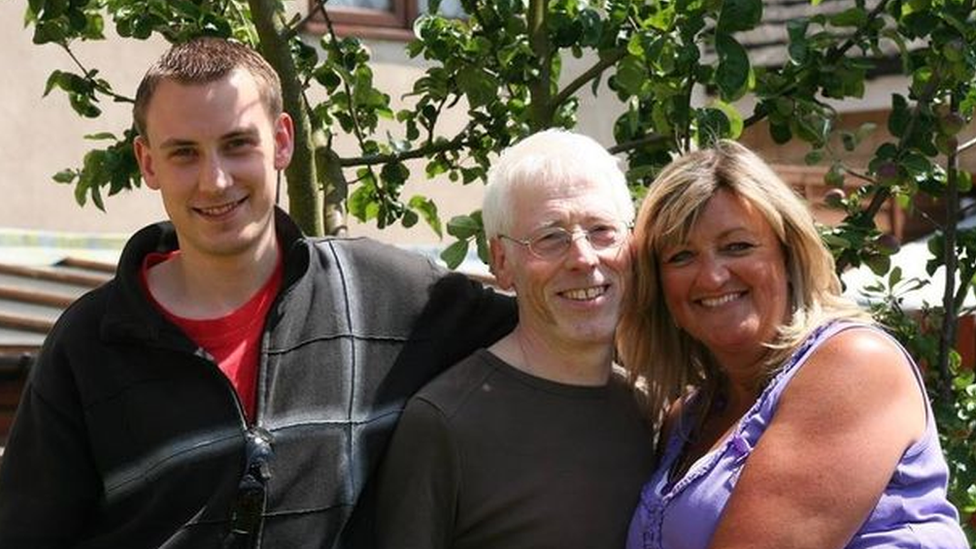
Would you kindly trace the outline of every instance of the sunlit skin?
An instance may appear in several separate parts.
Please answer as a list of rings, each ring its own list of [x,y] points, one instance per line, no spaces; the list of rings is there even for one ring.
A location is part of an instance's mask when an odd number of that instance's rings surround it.
[[[783,248],[778,238],[759,210],[730,191],[721,190],[707,202],[685,242],[664,248],[660,254],[661,283],[668,308],[678,326],[707,347],[733,380],[749,386],[758,375],[766,344],[775,340],[778,325],[788,322],[788,279]]]
[[[583,357],[598,355],[604,367],[609,365],[613,337],[625,288],[625,278],[629,267],[630,255],[626,244],[614,249],[594,250],[586,239],[579,235],[563,257],[548,260],[536,257],[525,247],[509,241],[494,239],[491,245],[493,271],[502,287],[516,291],[519,313],[519,325],[515,332],[526,351],[539,350],[538,355],[554,358],[553,363],[571,364]],[[611,192],[603,186],[585,180],[561,184],[536,185],[516,190],[514,224],[509,235],[523,240],[542,227],[558,226],[571,230],[604,222],[621,221]],[[538,369],[545,365],[535,364]]]
[[[827,340],[805,363],[781,396],[775,415],[745,465],[709,547],[713,549],[842,548],[871,512],[903,453],[924,431],[925,410],[916,381],[899,349],[875,333],[852,328]],[[687,467],[727,439],[746,410],[755,402],[765,369],[765,344],[776,339],[777,327],[789,321],[789,283],[783,246],[758,209],[729,191],[722,190],[709,200],[685,242],[666,248],[659,253],[661,281],[666,303],[679,327],[708,348],[726,377],[724,405],[712,408],[684,450]],[[669,422],[672,428],[680,406],[673,407]]]
[[[168,80],[160,83],[147,109],[147,135],[136,140],[135,150],[146,185],[160,192],[166,210],[179,236],[181,255],[150,272],[150,288],[158,299],[192,317],[206,316],[237,305],[240,298],[247,299],[273,269],[277,254],[274,225],[274,207],[276,171],[287,166],[292,153],[293,133],[291,120],[285,113],[274,119],[260,100],[257,84],[248,72],[236,69],[223,79],[212,83],[184,85]],[[223,279],[220,293],[204,289],[220,277],[220,272],[234,280]],[[198,300],[183,297],[182,303],[167,303],[166,297],[174,299],[195,290]],[[222,304],[207,303],[208,298],[219,295],[226,301]],[[226,285],[240,284],[239,293]]]

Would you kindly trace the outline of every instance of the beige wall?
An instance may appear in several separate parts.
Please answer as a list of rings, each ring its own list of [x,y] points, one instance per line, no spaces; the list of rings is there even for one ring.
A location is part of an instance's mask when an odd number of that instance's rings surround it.
[[[6,85],[0,88],[0,121],[5,131],[0,132],[0,227],[75,232],[129,233],[147,223],[165,216],[156,193],[145,188],[106,199],[107,214],[89,204],[83,208],[75,204],[72,187],[55,184],[50,177],[63,168],[78,166],[92,143],[82,138],[86,134],[109,131],[118,133],[130,123],[129,104],[102,103],[105,114],[97,120],[83,120],[73,113],[64,94],[55,90],[48,98],[41,97],[48,74],[54,69],[77,70],[63,50],[53,45],[36,46],[31,43],[31,29],[23,27],[24,2],[0,2],[0,65],[6,69]],[[100,69],[102,76],[112,83],[120,94],[131,96],[146,67],[167,47],[160,39],[146,42],[116,39],[77,45],[77,53],[84,63]],[[390,94],[398,108],[402,96],[424,72],[423,62],[406,58],[402,42],[370,42],[376,86]],[[481,183],[464,186],[443,180],[429,181],[423,180],[423,161],[410,164],[415,177],[403,191],[404,201],[419,193],[436,200],[443,220],[478,209],[482,193]],[[612,126],[623,107],[604,85],[596,98],[586,86],[580,93],[579,130],[607,145],[613,144]],[[422,222],[409,231],[398,225],[380,231],[371,223],[363,225],[350,220],[352,234],[367,235],[391,242],[447,245],[451,236],[442,241]],[[847,100],[835,106],[842,111],[871,111],[888,107],[891,91],[906,89],[902,78],[890,78],[870,86],[863,100]],[[586,69],[591,60],[565,56],[563,82]],[[790,159],[779,157],[787,153],[774,146],[765,153],[771,161],[797,161],[808,148],[793,143]],[[466,120],[462,105],[442,128],[449,133],[462,127]],[[340,152],[354,153],[354,143],[347,138],[339,138]],[[752,112],[752,105],[745,101],[738,105],[743,114]],[[707,103],[709,98],[698,95],[696,103]],[[762,148],[769,144],[752,143]]]
[[[72,112],[65,94],[55,91],[45,98],[41,97],[49,73],[55,69],[78,71],[64,51],[53,45],[35,46],[31,41],[31,29],[23,26],[24,2],[0,2],[0,66],[5,68],[7,84],[0,89],[0,118],[6,131],[0,132],[0,228],[30,229],[72,232],[129,233],[148,222],[165,217],[156,192],[144,188],[107,198],[105,214],[90,204],[80,208],[73,198],[73,187],[55,184],[50,177],[61,169],[79,166],[85,152],[93,145],[82,136],[105,131],[119,133],[130,124],[129,104],[103,103],[104,116],[93,120],[81,119]],[[77,44],[76,51],[82,62],[97,68],[121,95],[132,96],[145,69],[167,46],[160,39],[144,42],[117,39]],[[372,42],[371,46],[377,87],[389,93],[396,102],[424,71],[419,62],[405,58],[402,42]],[[479,207],[482,190],[480,182],[465,186],[446,181],[421,181],[424,165],[417,161],[410,167],[418,177],[403,190],[405,199],[419,193],[435,199],[444,220]],[[587,90],[584,94],[579,127],[607,145],[612,143],[612,123],[620,107],[607,95],[600,105]],[[373,224],[361,225],[351,219],[351,232],[400,243],[438,244],[437,236],[421,222],[409,232],[398,225],[379,232]],[[445,126],[456,130],[464,125],[464,113],[460,111]],[[568,60],[567,78],[579,70],[580,62]],[[352,151],[352,142],[340,142],[340,149]],[[441,245],[450,243],[450,236]]]
[[[53,45],[35,46],[31,41],[31,30],[23,26],[23,14],[26,2],[0,2],[0,67],[4,68],[5,84],[0,90],[0,186],[0,227],[72,231],[128,232],[164,214],[157,200],[146,189],[111,198],[106,203],[107,215],[90,204],[82,209],[75,203],[72,187],[52,183],[51,176],[59,170],[80,165],[84,153],[91,143],[83,139],[83,135],[105,131],[120,132],[130,118],[125,105],[110,103],[102,105],[105,114],[101,119],[85,120],[74,115],[64,93],[54,92],[46,98],[41,97],[49,73],[54,69],[78,71],[63,50]],[[83,61],[101,69],[100,74],[119,88],[120,93],[131,96],[147,60],[162,52],[162,44],[130,42],[79,43],[78,54]]]

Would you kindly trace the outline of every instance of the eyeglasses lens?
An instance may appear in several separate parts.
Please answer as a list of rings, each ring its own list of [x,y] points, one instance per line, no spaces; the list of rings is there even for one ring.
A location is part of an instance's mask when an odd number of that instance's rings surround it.
[[[599,251],[619,246],[624,240],[626,229],[624,225],[606,224],[572,232],[560,227],[549,228],[529,238],[528,244],[531,251],[541,258],[550,259],[559,257],[566,253],[571,246],[573,241],[580,236],[585,237],[593,249]]]

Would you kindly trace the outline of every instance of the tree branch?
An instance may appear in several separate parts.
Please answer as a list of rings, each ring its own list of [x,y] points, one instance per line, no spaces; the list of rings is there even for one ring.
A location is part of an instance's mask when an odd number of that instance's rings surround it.
[[[71,49],[69,45],[65,43],[58,43],[63,48],[74,63],[82,72],[85,80],[91,83],[98,92],[113,99],[114,101],[124,103],[135,103],[134,99],[126,96],[119,95],[92,77],[91,72],[88,68],[84,66]]]
[[[295,19],[286,26],[285,31],[285,35],[288,40],[298,35],[301,31],[315,15],[320,13],[325,17],[327,17],[325,4],[326,4],[327,0],[320,0],[311,5],[309,12],[305,17],[298,19],[297,14]]]
[[[608,68],[614,65],[627,54],[626,48],[617,48],[610,51],[595,64],[576,78],[571,82],[553,98],[551,112],[555,112],[555,109],[566,101],[577,91]]]
[[[527,13],[528,33],[530,47],[538,60],[540,72],[538,79],[528,85],[530,92],[529,116],[530,128],[532,132],[547,128],[551,123],[552,115],[555,111],[552,103],[551,90],[551,62],[552,54],[546,24],[548,10],[547,2],[543,0],[530,0]]]
[[[958,161],[956,152],[951,152],[947,157],[946,167],[947,171],[947,183],[944,197],[947,223],[944,233],[943,260],[945,271],[945,282],[943,298],[944,313],[940,336],[938,367],[940,378],[939,395],[947,402],[951,402],[952,394],[952,381],[949,368],[949,356],[955,343],[957,322],[955,291],[955,280],[958,262],[956,254],[957,225],[955,221],[959,204],[959,191],[957,183],[958,174],[957,165]],[[958,111],[958,101],[956,93],[952,92],[949,105],[953,111]]]
[[[415,159],[438,153],[458,150],[469,144],[466,137],[466,132],[462,132],[449,141],[435,143],[429,142],[421,147],[403,152],[343,158],[339,159],[340,165],[344,167],[363,166],[368,166]]]
[[[843,169],[845,173],[855,178],[866,182],[870,184],[876,184],[877,182],[872,178],[866,175],[856,171],[850,168],[845,165]]]
[[[858,27],[856,31],[845,42],[835,49],[829,50],[823,64],[833,64],[842,58],[846,52],[856,45],[860,39],[871,26],[869,23]],[[802,75],[808,68],[804,67],[802,71],[785,87],[781,90],[779,95],[783,95],[794,91],[797,87]],[[881,0],[877,6],[869,12],[867,18],[869,22],[873,20],[883,12],[890,0]],[[744,127],[749,127],[765,118],[768,113],[754,113],[744,121]]]
[[[279,74],[282,87],[283,108],[290,114],[294,122],[295,129],[293,158],[286,171],[288,183],[289,212],[306,234],[323,235],[322,217],[316,207],[318,200],[316,168],[312,152],[311,126],[303,101],[303,91],[300,87],[298,73],[277,10],[278,4],[277,0],[248,0],[256,30],[258,34],[262,53]]]
[[[353,133],[361,150],[365,148],[365,144],[366,138],[362,130],[362,127],[353,102],[354,94],[346,78],[341,79],[347,100],[349,116],[353,125]],[[328,15],[324,8],[324,0],[318,4],[322,11],[327,27],[330,38],[329,46],[341,59],[342,53],[337,44],[339,44],[339,39],[331,19]],[[378,184],[381,179],[372,172],[372,166],[376,164],[359,164],[366,166],[377,183],[376,187],[376,191],[381,199],[386,198],[386,191],[382,186]]]
[[[926,86],[913,108],[910,118],[897,147],[895,158],[899,157],[906,148],[906,142],[913,132],[921,112],[921,105],[929,103],[937,90],[939,82],[939,77],[933,76]],[[860,218],[873,220],[891,194],[891,187],[882,187],[877,189],[868,206],[857,214]],[[836,267],[838,274],[848,267],[849,263],[845,255],[837,260]]]
[[[637,139],[622,143],[616,145],[607,149],[612,154],[616,154],[634,149],[641,146],[658,144],[663,141],[667,141],[668,137],[662,134],[655,133]]]

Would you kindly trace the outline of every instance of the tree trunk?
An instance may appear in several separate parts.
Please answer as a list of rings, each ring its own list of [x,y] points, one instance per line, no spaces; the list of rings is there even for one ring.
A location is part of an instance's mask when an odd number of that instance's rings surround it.
[[[283,107],[293,117],[295,128],[295,149],[291,163],[286,170],[289,213],[305,234],[312,236],[322,236],[323,225],[319,207],[320,202],[313,151],[310,122],[305,110],[299,78],[277,9],[277,3],[273,0],[248,0],[253,20],[260,39],[261,52],[278,73],[282,85]]]

